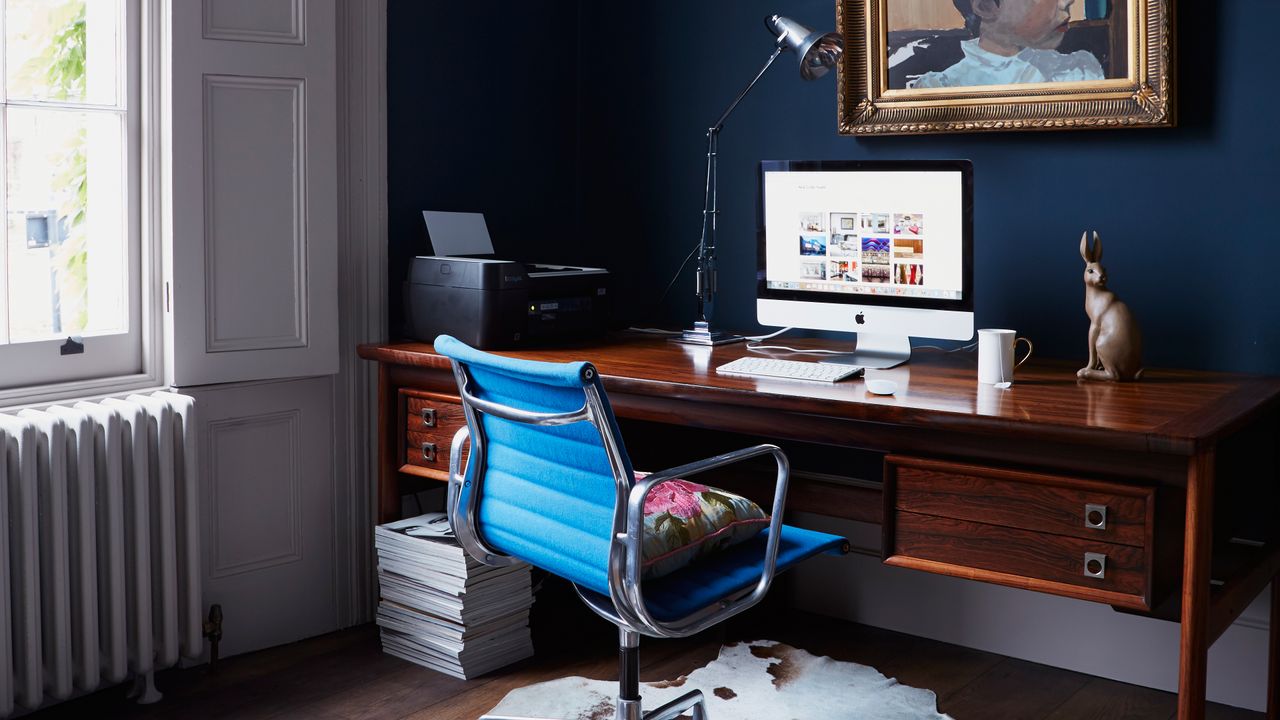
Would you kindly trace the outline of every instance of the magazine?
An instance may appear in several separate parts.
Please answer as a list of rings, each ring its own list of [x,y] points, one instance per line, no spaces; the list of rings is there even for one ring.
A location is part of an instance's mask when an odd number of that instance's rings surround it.
[[[527,657],[534,653],[527,619],[534,599],[529,566],[519,563],[507,566],[488,566],[470,556],[457,542],[446,513],[428,513],[378,526],[375,535],[381,601],[377,612],[384,652],[459,678],[472,678]]]

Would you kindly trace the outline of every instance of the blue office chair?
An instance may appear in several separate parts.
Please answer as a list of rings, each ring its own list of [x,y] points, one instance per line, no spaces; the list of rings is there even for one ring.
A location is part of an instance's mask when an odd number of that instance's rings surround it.
[[[473,556],[490,566],[523,561],[571,581],[582,600],[596,613],[620,628],[620,683],[616,720],[671,720],[689,711],[696,720],[707,720],[702,693],[696,690],[645,714],[639,693],[639,635],[668,638],[689,636],[752,607],[764,597],[776,573],[816,554],[847,550],[844,538],[781,524],[790,468],[786,456],[776,445],[760,445],[648,475],[637,481],[596,368],[588,362],[550,363],[517,360],[478,351],[449,336],[438,337],[435,350],[451,360],[467,424],[452,440],[448,510],[458,541]],[[641,582],[645,498],[663,480],[689,476],[762,455],[772,455],[778,466],[770,526],[752,539],[703,558],[667,576]],[[459,469],[461,452],[469,437],[471,448],[465,472]],[[486,716],[480,720],[531,720],[535,719]]]

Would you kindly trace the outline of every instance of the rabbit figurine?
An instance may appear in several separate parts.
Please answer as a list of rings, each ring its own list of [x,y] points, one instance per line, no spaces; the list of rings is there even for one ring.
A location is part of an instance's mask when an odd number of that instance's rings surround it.
[[[1107,286],[1107,273],[1100,263],[1103,250],[1099,235],[1094,231],[1092,248],[1086,231],[1081,237],[1080,252],[1086,265],[1083,278],[1085,285],[1085,309],[1090,321],[1088,344],[1089,355],[1088,364],[1077,372],[1077,378],[1089,380],[1131,381],[1139,379],[1142,370],[1141,361],[1142,342],[1139,327],[1129,308]]]

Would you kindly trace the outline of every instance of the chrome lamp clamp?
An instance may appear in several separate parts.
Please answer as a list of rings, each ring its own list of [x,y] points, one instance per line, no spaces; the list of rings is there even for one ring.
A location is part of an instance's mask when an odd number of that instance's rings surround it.
[[[844,49],[843,40],[838,34],[813,31],[792,19],[774,14],[765,18],[765,25],[775,37],[775,48],[761,69],[707,131],[706,175],[702,232],[699,244],[696,274],[697,318],[692,328],[685,330],[676,340],[683,343],[698,345],[716,345],[740,341],[745,338],[712,329],[709,316],[717,288],[716,265],[716,234],[719,215],[717,189],[718,136],[726,120],[784,50],[794,51],[799,61],[800,78],[807,81],[819,78],[838,65]]]

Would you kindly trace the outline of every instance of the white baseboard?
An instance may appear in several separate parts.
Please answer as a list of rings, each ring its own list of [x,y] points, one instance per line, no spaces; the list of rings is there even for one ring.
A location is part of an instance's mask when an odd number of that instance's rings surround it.
[[[793,604],[801,609],[887,629],[1134,684],[1176,692],[1180,637],[1179,624],[1116,612],[1107,606],[1049,595],[886,566],[879,561],[879,527],[798,513],[793,523],[846,536],[858,547],[876,548],[875,557],[856,553],[843,557],[822,557],[801,565],[792,577]],[[1211,701],[1264,712],[1267,684],[1269,594],[1264,592],[1210,650],[1208,692]]]

